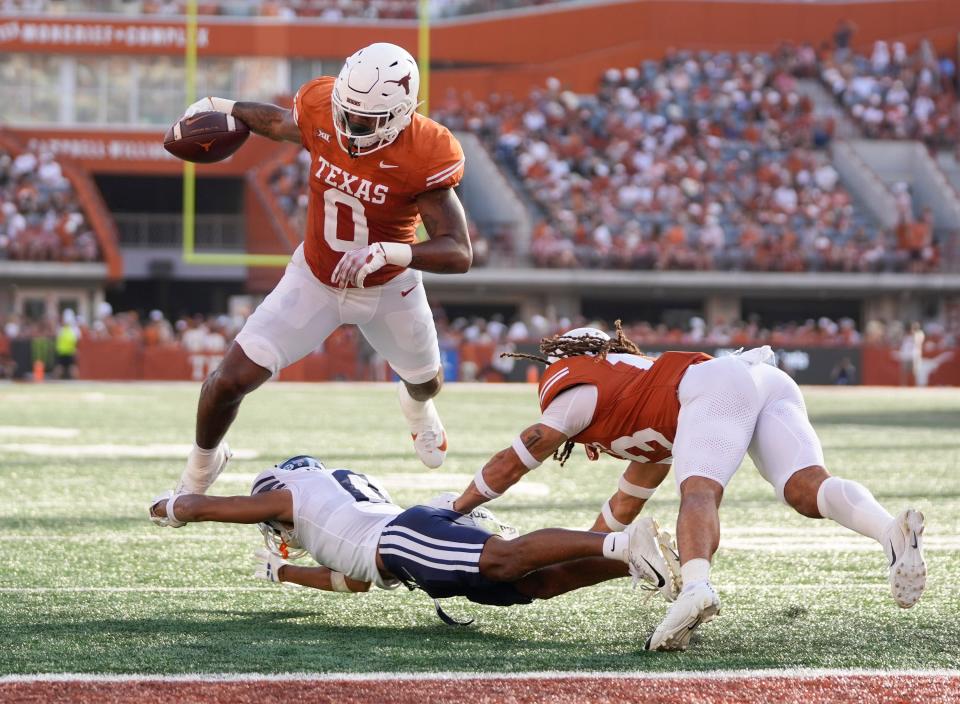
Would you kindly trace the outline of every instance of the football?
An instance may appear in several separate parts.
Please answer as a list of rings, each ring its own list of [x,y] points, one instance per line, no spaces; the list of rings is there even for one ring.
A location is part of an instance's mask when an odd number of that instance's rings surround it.
[[[196,163],[211,163],[221,161],[232,155],[242,146],[249,136],[249,128],[237,118],[220,112],[211,111],[198,113],[190,117],[183,117],[169,129],[164,138],[164,148],[179,159]]]

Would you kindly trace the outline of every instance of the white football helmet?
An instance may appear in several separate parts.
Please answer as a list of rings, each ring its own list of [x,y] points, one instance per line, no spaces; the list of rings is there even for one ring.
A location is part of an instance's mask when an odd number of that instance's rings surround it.
[[[265,545],[269,551],[286,559],[298,559],[307,553],[298,540],[295,531],[289,530],[280,522],[271,520],[256,524],[263,536]],[[286,487],[282,479],[283,472],[299,469],[315,470],[325,468],[321,461],[308,456],[298,456],[289,459],[277,465],[258,474],[254,479],[251,490],[251,496]]]
[[[609,335],[600,329],[592,327],[582,327],[570,330],[562,334],[561,337],[573,338],[590,337],[595,337],[607,342],[611,339]]]
[[[600,329],[592,327],[581,327],[570,330],[560,335],[560,338],[574,338],[591,337],[600,339],[607,342],[611,339],[609,335]],[[547,359],[551,364],[557,362],[561,358],[551,355]],[[594,356],[593,352],[584,352],[589,356]]]
[[[335,82],[332,94],[333,121],[341,148],[354,157],[372,153],[392,143],[410,122],[418,104],[419,74],[417,63],[405,49],[390,43],[376,43],[359,50],[347,59]]]

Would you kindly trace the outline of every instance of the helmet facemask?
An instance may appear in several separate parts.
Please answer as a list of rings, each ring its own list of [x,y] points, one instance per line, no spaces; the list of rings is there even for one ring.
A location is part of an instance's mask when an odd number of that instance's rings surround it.
[[[256,524],[264,538],[264,544],[269,551],[286,559],[297,559],[307,554],[307,550],[302,547],[297,538],[295,532],[286,528],[278,521],[271,520]],[[259,474],[254,480],[251,492],[252,496],[271,491],[286,488],[277,476],[279,467],[274,467]],[[296,460],[301,458],[292,458]]]

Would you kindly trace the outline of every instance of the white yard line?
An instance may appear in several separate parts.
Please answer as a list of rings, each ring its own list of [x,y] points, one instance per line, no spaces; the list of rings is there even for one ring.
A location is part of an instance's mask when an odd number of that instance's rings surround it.
[[[141,445],[109,444],[75,444],[15,443],[2,443],[0,447],[0,454],[23,454],[34,456],[67,457],[137,458],[170,459],[184,460],[193,446],[186,444],[164,444],[160,443]],[[259,452],[247,449],[233,449],[234,458],[240,460],[249,460],[259,458]]]
[[[401,472],[378,474],[371,472],[384,486],[390,492],[413,490],[432,491],[437,492],[446,490],[459,492],[468,486],[473,478],[473,474],[433,472],[427,473]],[[544,497],[550,494],[548,485],[538,482],[525,480],[512,487],[510,491],[511,496],[523,496]],[[256,473],[226,472],[218,478],[218,482],[238,482],[250,484],[257,475]],[[424,501],[429,497],[424,496]]]
[[[662,680],[733,680],[790,678],[805,679],[858,676],[871,677],[931,677],[954,678],[960,677],[960,669],[904,670],[791,668],[787,669],[656,672],[539,671],[507,673],[442,672],[378,673],[317,673],[303,672],[269,674],[253,673],[180,674],[176,675],[67,673],[0,676],[0,683],[61,682],[96,682],[113,683],[136,682],[209,682],[213,683],[240,682],[314,681],[319,682],[364,681],[504,680],[621,679]]]
[[[34,438],[73,438],[80,434],[79,428],[59,427],[0,425],[0,438],[5,437],[12,437],[19,438],[27,436]]]

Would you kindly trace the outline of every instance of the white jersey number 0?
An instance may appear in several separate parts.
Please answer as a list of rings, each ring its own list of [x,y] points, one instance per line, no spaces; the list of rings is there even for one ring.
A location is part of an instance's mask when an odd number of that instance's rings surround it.
[[[363,204],[358,198],[331,187],[324,192],[324,238],[332,250],[338,252],[346,252],[366,247],[369,240],[369,230]],[[341,221],[341,213],[344,208],[349,208],[352,223],[343,223],[346,235],[352,225],[352,237],[346,238],[339,237],[338,226]]]

